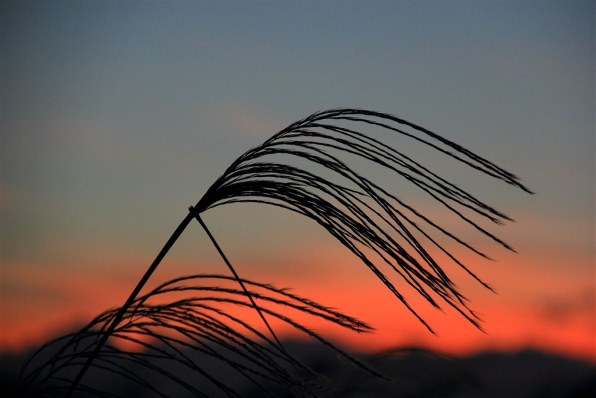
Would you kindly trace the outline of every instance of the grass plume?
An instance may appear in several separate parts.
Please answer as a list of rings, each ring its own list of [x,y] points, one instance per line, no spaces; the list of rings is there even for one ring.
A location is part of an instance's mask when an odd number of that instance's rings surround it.
[[[247,280],[240,277],[199,215],[210,209],[234,203],[261,203],[286,209],[307,217],[321,226],[359,259],[430,332],[431,327],[408,301],[393,281],[396,277],[435,307],[450,306],[480,329],[478,318],[428,246],[442,253],[485,287],[491,288],[463,263],[442,240],[447,240],[482,257],[489,257],[403,198],[359,170],[371,166],[391,173],[403,191],[415,190],[439,205],[462,223],[509,250],[511,246],[491,232],[485,223],[500,224],[511,220],[506,214],[479,199],[426,165],[387,143],[383,135],[398,136],[433,150],[436,156],[450,158],[483,174],[530,193],[515,175],[465,148],[429,130],[389,114],[360,109],[345,108],[318,112],[287,127],[236,159],[189,211],[121,307],[101,314],[80,332],[54,341],[43,347],[26,368],[23,380],[41,391],[57,392],[69,396],[75,392],[107,397],[119,396],[83,380],[87,370],[111,372],[141,385],[158,396],[165,396],[154,379],[145,375],[154,373],[198,396],[205,396],[198,386],[170,372],[166,363],[172,362],[192,370],[227,396],[239,396],[231,387],[211,374],[208,368],[188,357],[185,350],[196,350],[226,364],[258,385],[265,379],[271,379],[294,388],[302,388],[304,379],[295,375],[309,373],[284,350],[267,319],[276,319],[324,342],[323,338],[284,314],[290,308],[353,330],[371,330],[368,325],[315,303],[270,286]],[[144,295],[140,295],[145,284],[192,219],[199,221],[234,277],[199,275],[177,278]],[[218,308],[222,304],[255,308],[269,335],[262,334],[258,329]],[[143,348],[143,352],[118,349],[112,343],[124,339]],[[150,304],[152,299],[174,293],[187,295],[179,299],[161,304]],[[239,288],[203,285],[212,280],[238,283]],[[45,363],[34,364],[47,351],[56,350]]]
[[[38,350],[23,369],[21,377],[24,385],[39,396],[62,396],[70,389],[73,374],[90,354],[95,356],[87,381],[78,384],[74,393],[80,395],[88,394],[98,396],[125,396],[116,391],[106,391],[101,381],[105,373],[136,384],[155,396],[167,396],[169,383],[177,384],[181,391],[197,396],[208,396],[203,390],[206,384],[228,397],[240,397],[239,392],[220,377],[222,367],[230,368],[260,388],[265,396],[268,392],[267,383],[276,383],[294,391],[307,390],[318,382],[315,374],[270,340],[270,336],[259,331],[258,325],[243,318],[235,309],[253,307],[244,299],[245,291],[236,287],[236,277],[200,274],[175,278],[138,297],[126,310],[117,328],[109,332],[106,327],[121,309],[111,309],[99,315],[80,331],[51,341]],[[270,285],[243,279],[243,283],[254,298],[259,300],[263,313],[328,346],[355,364],[371,373],[375,372],[304,326],[287,313],[302,314],[301,318],[320,319],[357,332],[368,332],[373,329],[365,323],[285,290]],[[105,333],[110,333],[110,340],[95,354],[96,344]],[[192,353],[199,354],[201,361],[195,359]],[[191,380],[183,375],[194,374]]]

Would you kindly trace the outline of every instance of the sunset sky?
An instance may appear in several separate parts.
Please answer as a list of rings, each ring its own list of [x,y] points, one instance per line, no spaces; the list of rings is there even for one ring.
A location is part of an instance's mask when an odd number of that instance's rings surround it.
[[[373,350],[415,344],[459,355],[486,349],[515,350],[528,347],[596,360],[595,337],[595,93],[595,8],[593,1],[241,1],[7,1],[0,4],[0,351],[16,350],[35,344],[88,320],[100,311],[121,304],[187,211],[235,158],[290,123],[318,110],[348,106],[384,111],[429,128],[516,173],[536,194],[531,196],[495,180],[471,179],[465,187],[516,220],[494,230],[518,251],[517,255],[482,240],[475,242],[496,260],[488,261],[466,255],[465,261],[499,292],[493,295],[456,270],[452,275],[484,320],[485,334],[477,330],[452,311],[438,312],[416,303],[438,334],[431,336],[358,260],[313,222],[281,210],[254,205],[232,205],[208,211],[203,217],[241,275],[284,287],[360,318],[376,327],[375,335],[355,336],[329,329],[329,335],[356,348]],[[186,273],[224,273],[228,271],[199,225],[190,226],[151,282]]]

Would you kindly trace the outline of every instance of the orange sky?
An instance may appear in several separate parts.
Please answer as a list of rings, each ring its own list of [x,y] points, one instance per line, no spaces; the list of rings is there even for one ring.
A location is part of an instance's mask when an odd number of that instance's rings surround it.
[[[481,315],[486,333],[480,332],[449,308],[444,313],[432,309],[421,299],[412,296],[411,302],[436,331],[436,336],[429,333],[382,285],[368,270],[342,248],[332,245],[324,249],[307,250],[303,260],[297,259],[285,263],[285,267],[295,271],[264,274],[254,279],[281,287],[291,287],[294,293],[311,298],[325,305],[339,309],[368,323],[376,329],[372,334],[358,334],[341,330],[322,321],[303,319],[309,327],[349,347],[370,351],[413,345],[426,347],[451,354],[462,355],[485,350],[515,350],[530,348],[596,361],[594,299],[590,281],[579,275],[568,275],[561,273],[536,273],[536,268],[549,269],[558,259],[553,257],[520,255],[505,253],[501,262],[478,262],[476,269],[499,291],[496,295],[462,277],[462,289],[472,303],[471,307]],[[29,295],[24,292],[2,290],[2,302],[14,302],[13,306],[3,308],[1,317],[0,351],[17,350],[33,344],[40,344],[49,338],[89,319],[101,311],[122,303],[144,270],[141,266],[127,267],[135,259],[112,259],[112,265],[101,271],[85,272],[79,268],[32,274],[27,263],[12,267],[2,276],[15,285],[25,286],[38,294]],[[227,273],[223,261],[201,266],[175,258],[164,262],[149,285],[154,285],[166,278],[197,272]],[[317,257],[328,266],[314,274],[311,262]],[[275,324],[280,335],[296,335],[285,326]],[[249,273],[252,265],[240,263],[237,267],[240,273]],[[577,296],[577,286],[584,284],[584,293]],[[589,260],[579,257],[567,260],[578,262]]]
[[[375,335],[357,336],[321,330],[357,348],[374,350],[407,344],[421,344],[457,355],[487,349],[512,350],[530,347],[595,360],[595,185],[594,1],[545,1],[540,8],[532,1],[400,2],[351,1],[338,8],[335,2],[295,2],[290,8],[281,2],[152,2],[128,2],[14,1],[0,1],[1,48],[0,187],[0,352],[35,345],[86,321],[104,309],[121,305],[178,222],[234,159],[291,123],[319,110],[351,106],[391,113],[436,132],[516,174],[537,195],[528,195],[501,182],[482,178],[466,167],[464,174],[416,152],[406,154],[428,166],[517,220],[494,230],[520,253],[509,253],[452,224],[443,225],[490,254],[496,261],[483,261],[462,252],[461,257],[499,292],[490,294],[457,269],[448,269],[475,309],[482,314],[487,334],[480,333],[450,310],[443,314],[412,298],[439,336],[430,335],[362,264],[310,220],[269,208],[224,206],[205,212],[204,219],[241,275],[281,286],[356,316],[376,327]],[[186,273],[227,273],[225,266],[198,225],[191,225],[150,283]],[[418,207],[418,198],[404,181],[389,179],[381,183]],[[430,214],[443,222],[443,207]]]

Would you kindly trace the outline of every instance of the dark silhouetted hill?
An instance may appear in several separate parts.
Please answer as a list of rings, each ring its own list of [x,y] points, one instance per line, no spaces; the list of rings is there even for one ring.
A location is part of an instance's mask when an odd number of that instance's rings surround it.
[[[285,348],[321,377],[306,381],[320,397],[339,398],[368,398],[399,397],[403,398],[444,397],[470,398],[475,397],[532,398],[571,398],[596,397],[596,367],[592,364],[582,361],[529,350],[513,353],[488,352],[466,357],[451,357],[420,349],[399,349],[372,355],[353,354],[359,359],[385,376],[388,380],[370,375],[320,344],[295,341],[285,342]],[[16,381],[21,363],[26,358],[25,354],[13,355],[5,354],[0,359],[0,385],[3,397],[20,397]],[[214,369],[205,363],[213,373],[227,384],[233,386],[247,398],[264,397],[263,391],[238,374],[222,369]],[[103,379],[102,386],[114,384],[120,392],[125,391],[126,396],[144,397],[134,384],[122,386],[122,381]],[[276,385],[269,387],[274,396],[287,397],[289,392]],[[222,395],[208,386],[203,390],[210,396],[217,397]],[[171,386],[172,396],[180,397],[189,396]],[[186,380],[193,380],[190,374]],[[299,396],[303,392],[293,392]]]

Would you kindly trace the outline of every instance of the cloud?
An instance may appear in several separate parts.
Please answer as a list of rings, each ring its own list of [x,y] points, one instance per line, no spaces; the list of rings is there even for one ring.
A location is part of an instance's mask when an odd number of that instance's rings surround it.
[[[255,104],[240,98],[235,98],[206,105],[202,104],[196,108],[195,115],[195,124],[202,126],[210,126],[226,132],[236,137],[249,137],[264,140],[285,126],[286,125],[264,109]],[[255,139],[255,143],[260,142]]]
[[[541,314],[548,320],[554,322],[561,322],[576,316],[586,316],[591,317],[593,328],[596,316],[596,297],[594,289],[587,288],[579,291],[575,294],[570,296],[550,296],[544,299],[541,305]]]

